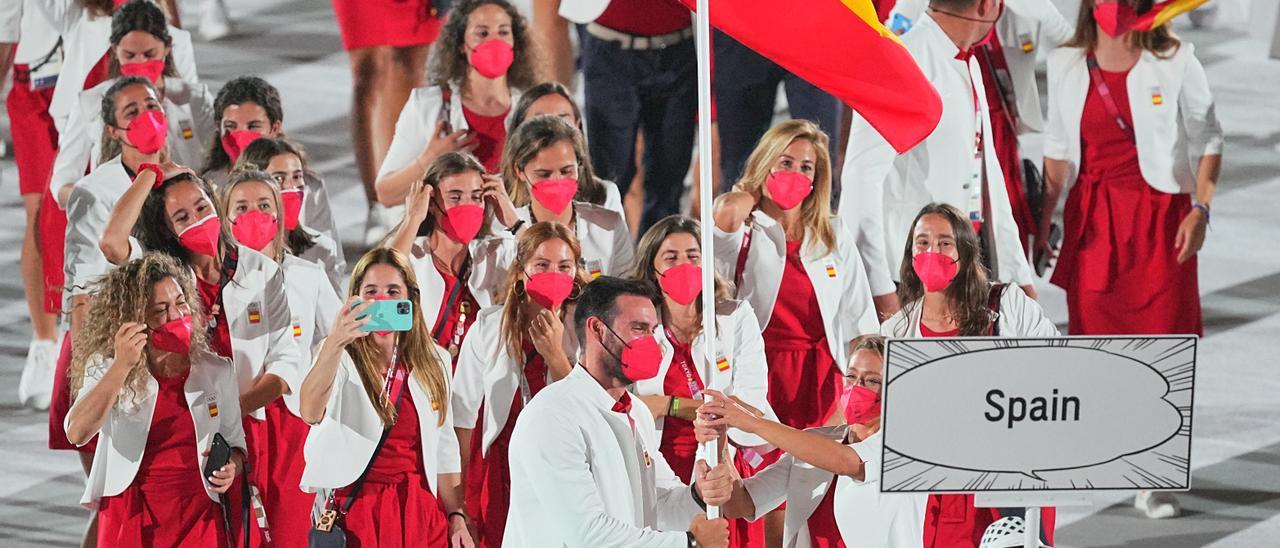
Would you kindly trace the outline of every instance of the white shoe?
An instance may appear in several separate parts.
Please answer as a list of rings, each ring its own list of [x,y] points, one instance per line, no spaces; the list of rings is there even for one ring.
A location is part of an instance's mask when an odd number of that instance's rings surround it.
[[[1140,491],[1135,497],[1134,506],[1145,514],[1149,519],[1165,519],[1177,517],[1181,514],[1180,504],[1173,493],[1163,492]]]
[[[200,7],[200,18],[198,26],[199,32],[202,38],[207,41],[214,41],[229,35],[232,29],[228,10],[223,0],[202,0]]]
[[[382,240],[394,229],[403,213],[403,206],[387,207],[375,202],[369,206],[365,232],[364,245],[371,247],[376,245]]]
[[[30,344],[18,389],[20,405],[39,410],[47,410],[51,401],[56,362],[60,348],[59,341],[33,339]]]

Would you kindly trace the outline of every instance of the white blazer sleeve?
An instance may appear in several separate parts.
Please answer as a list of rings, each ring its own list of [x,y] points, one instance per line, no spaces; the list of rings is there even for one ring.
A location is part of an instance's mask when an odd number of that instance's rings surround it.
[[[469,282],[473,294],[483,293],[489,296],[500,295],[505,291],[507,273],[514,260],[517,251],[515,238],[505,234],[487,237],[479,241],[473,241],[470,247],[472,258],[471,272]],[[491,298],[490,302],[496,300]]]
[[[883,455],[881,437],[879,431],[860,442],[853,443],[849,445],[864,463],[864,479],[860,481],[851,477],[850,479],[859,484],[878,481],[882,470],[881,462]]]
[[[1044,51],[1057,47],[1072,37],[1072,27],[1050,0],[1007,0],[1006,7],[1011,11],[1018,15],[1034,20],[1039,24],[1040,28],[1039,38],[1041,42],[1036,46]]]
[[[861,335],[877,333],[879,329],[879,321],[872,297],[871,287],[862,258],[853,244],[854,237],[842,219],[834,228],[837,232],[837,244],[842,248],[840,252],[843,257],[842,269],[845,274],[842,295],[842,310],[838,311],[840,321],[845,323],[843,332],[848,342]],[[842,371],[846,364],[840,364]]]
[[[484,373],[488,359],[484,355],[484,346],[490,342],[483,337],[485,333],[474,328],[479,327],[487,329],[488,325],[477,323],[462,343],[451,387],[451,398],[450,405],[454,423],[460,428],[473,429],[477,421],[480,407],[484,400]]]
[[[58,30],[64,36],[71,30],[82,15],[85,9],[78,0],[36,0],[34,3],[45,16],[51,26]]]
[[[999,216],[995,221],[995,238],[1000,271],[1012,268],[1012,280],[1019,285],[1032,285],[1035,278],[1021,241],[1017,226],[1013,216],[1011,204],[1005,184],[987,184],[991,202],[1005,205],[1001,207],[991,207],[993,214]],[[1014,265],[1010,266],[1005,261],[1012,261]]]
[[[187,82],[192,94],[189,105],[191,109],[196,135],[214,139],[218,132],[215,120],[214,103],[216,98],[206,84]],[[203,166],[190,166],[198,168]]]
[[[378,179],[407,166],[424,151],[430,140],[430,132],[436,125],[442,101],[442,93],[439,87],[412,90],[402,110],[396,123],[393,139],[378,173]]]
[[[794,457],[790,454],[784,454],[780,459],[755,475],[742,480],[745,489],[753,501],[756,513],[747,520],[754,522],[781,505],[785,501],[792,468],[794,464]]]
[[[1064,87],[1063,79],[1065,72],[1065,50],[1060,50],[1049,55],[1046,65],[1047,82],[1046,86],[1047,98],[1047,122],[1044,134],[1043,152],[1045,158],[1065,161],[1069,159],[1068,133],[1066,129],[1067,121],[1063,119],[1060,103]],[[1078,125],[1080,121],[1076,120],[1071,122]]]
[[[92,142],[88,129],[90,117],[96,112],[100,112],[100,106],[87,98],[87,94],[81,92],[78,97],[77,107],[71,109],[66,122],[58,137],[58,149],[55,159],[52,173],[49,183],[55,201],[59,195],[58,191],[62,186],[76,182],[85,175],[85,169],[95,160],[91,158]],[[59,204],[65,208],[68,204]]]
[[[660,443],[656,431],[655,422],[652,414],[646,411],[638,413],[639,417],[636,421],[636,429],[645,439],[645,445],[649,450],[654,463],[654,482],[657,492],[657,526],[661,531],[687,531],[695,515],[704,512],[695,502],[692,495],[693,486],[684,484],[676,475],[658,449]]]
[[[238,397],[239,391],[239,384],[231,363],[217,365],[226,369],[218,376],[220,383],[219,392],[230,397],[223,397],[219,399],[219,407],[225,407],[219,415],[221,419],[218,430],[231,446],[247,451],[246,435],[243,429],[243,421]]]
[[[76,402],[92,390],[103,378],[114,362],[114,358],[107,358],[101,355],[95,355],[87,358],[81,387],[75,395]],[[63,430],[66,431],[69,425],[70,412],[63,418]],[[77,446],[81,447],[96,437],[92,437]],[[234,416],[239,420],[238,405],[237,401],[237,411]],[[238,390],[230,393],[238,394]]]
[[[884,199],[884,185],[897,155],[893,149],[865,119],[855,114],[852,120],[851,131],[841,176],[842,190],[838,213],[845,219],[855,239],[855,243],[866,270],[871,293],[875,295],[884,295],[895,291],[892,268],[889,254],[894,250],[885,250],[885,241],[883,221]]]
[[[111,214],[111,209],[88,190],[78,186],[73,188],[68,199],[66,210],[68,221],[64,246],[65,262],[66,284],[72,295],[88,294],[88,285],[108,269],[107,262],[98,245],[100,233],[106,225]]]
[[[1183,125],[1188,137],[1188,147],[1190,152],[1196,156],[1217,155],[1222,153],[1223,131],[1216,117],[1215,105],[1203,66],[1195,56],[1193,48],[1186,51],[1187,59],[1182,89],[1179,99],[1179,108]],[[1191,44],[1184,42],[1181,47],[1192,48]],[[1193,165],[1197,165],[1194,161],[1199,159],[1193,157]]]
[[[1051,322],[1037,302],[1033,300],[1019,287],[1013,285],[1006,287],[1001,297],[1001,335],[1008,337],[1057,337],[1061,335],[1055,325]]]
[[[617,221],[611,231],[613,238],[613,246],[608,275],[613,276],[624,276],[629,275],[633,265],[635,250],[625,218],[619,213],[614,217]]]
[[[292,318],[289,307],[283,271],[273,260],[265,263],[267,282],[263,290],[264,311],[267,315],[269,334],[268,347],[263,366],[263,374],[273,374],[285,381],[288,386],[288,392],[293,392],[301,386],[297,364],[299,355],[291,329]]]
[[[745,223],[733,232],[724,232],[712,224],[713,238],[714,265],[716,272],[731,282],[736,282],[737,259],[741,248],[742,240],[748,229]],[[742,288],[738,288],[739,293]]]
[[[733,351],[733,394],[748,404],[763,412],[766,418],[776,421],[776,414],[768,402],[768,371],[764,351],[764,343],[760,326],[754,311],[748,303],[742,301],[730,317],[733,324],[736,347]],[[728,435],[739,446],[752,447],[767,445],[766,441],[758,436],[734,428],[729,430]]]
[[[168,26],[173,42],[171,52],[175,69],[182,80],[190,84],[198,84],[199,80],[190,33],[178,27]]]
[[[445,410],[443,423],[438,426],[439,436],[437,447],[436,461],[438,469],[437,474],[447,474],[460,473],[462,469],[459,443],[456,434],[454,413],[450,412],[448,401],[440,407]],[[451,357],[446,350],[435,344],[435,349],[444,375],[448,380],[452,364]],[[447,383],[452,391],[453,386],[452,382]]]
[[[685,531],[660,532],[650,529],[642,529],[621,521],[604,511],[604,502],[600,499],[587,456],[592,453],[579,426],[553,413],[535,413],[525,410],[519,421],[537,421],[539,428],[516,429],[510,451],[528,463],[523,468],[540,472],[527,475],[529,484],[540,496],[541,502],[555,501],[559,508],[546,514],[553,517],[552,521],[535,526],[556,528],[567,546],[586,546],[606,548],[682,548],[688,545]],[[536,444],[530,441],[528,436],[537,436]],[[565,455],[575,455],[579,458],[565,459]],[[585,409],[578,412],[595,412]]]
[[[10,0],[0,4],[0,42],[15,43],[19,41],[22,14],[24,1],[20,0]]]

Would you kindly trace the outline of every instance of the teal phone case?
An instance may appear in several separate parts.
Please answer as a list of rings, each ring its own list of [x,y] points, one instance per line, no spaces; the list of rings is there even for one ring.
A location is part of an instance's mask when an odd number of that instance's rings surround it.
[[[413,309],[412,302],[408,300],[379,300],[373,302],[360,317],[371,317],[370,321],[361,327],[362,331],[372,332],[383,331],[410,331],[413,321]]]

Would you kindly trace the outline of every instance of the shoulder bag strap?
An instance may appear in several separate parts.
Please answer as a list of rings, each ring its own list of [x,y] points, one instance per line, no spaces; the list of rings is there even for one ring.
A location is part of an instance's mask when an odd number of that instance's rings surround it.
[[[345,502],[343,503],[340,514],[345,515],[356,499],[361,488],[372,465],[386,441],[391,430],[391,426],[385,426],[382,433],[369,461],[360,475],[353,484]],[[398,410],[398,404],[407,388],[408,383],[413,382],[409,375],[406,371],[406,376],[400,387],[394,399],[393,408]],[[393,370],[390,374],[394,375],[397,373]]]
[[[453,286],[447,298],[435,325],[432,332],[432,338],[438,341],[443,330],[447,318],[451,315],[454,308],[456,307],[461,295],[461,288],[468,283],[469,273],[471,265],[471,255],[468,253],[456,278]]]
[[[992,318],[990,326],[990,335],[996,337],[1000,336],[999,326],[1001,299],[1004,291],[1008,284],[1000,283],[991,284],[988,301],[988,307],[992,314]]]

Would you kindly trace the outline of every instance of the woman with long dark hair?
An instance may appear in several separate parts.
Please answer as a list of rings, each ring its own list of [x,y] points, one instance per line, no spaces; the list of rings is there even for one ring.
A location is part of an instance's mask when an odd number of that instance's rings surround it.
[[[421,305],[421,292],[406,256],[391,248],[375,248],[364,255],[354,267],[347,301],[334,320],[329,335],[320,346],[313,365],[300,390],[300,415],[311,427],[305,446],[305,469],[300,483],[305,491],[332,490],[324,508],[347,533],[348,542],[362,546],[473,546],[463,508],[461,466],[450,406],[449,355],[433,341],[421,315],[413,313],[409,331],[371,332],[360,329],[371,320],[362,314],[376,300],[408,300],[414,309]]]

